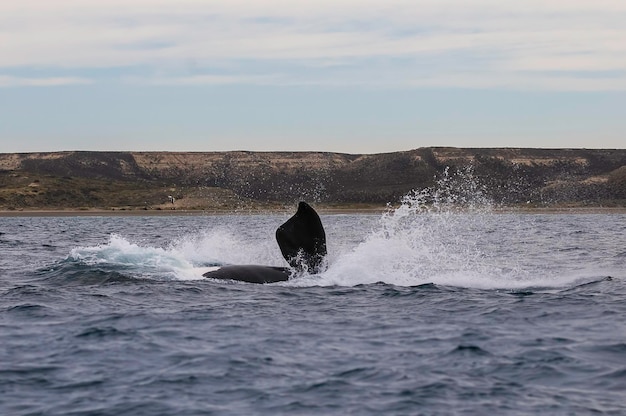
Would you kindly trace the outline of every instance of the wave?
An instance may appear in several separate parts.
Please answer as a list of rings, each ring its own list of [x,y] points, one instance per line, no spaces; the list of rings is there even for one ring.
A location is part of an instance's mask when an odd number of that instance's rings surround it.
[[[65,259],[44,272],[50,278],[61,277],[69,281],[80,279],[84,282],[103,283],[139,280],[194,280],[201,279],[203,275],[214,263],[195,264],[185,254],[174,247],[167,248],[144,246],[134,243],[119,235],[112,234],[107,243],[95,246],[79,247],[72,249]]]
[[[57,282],[89,284],[116,283],[127,281],[146,280],[166,281],[171,280],[197,280],[204,279],[203,274],[217,266],[250,262],[262,264],[276,263],[281,266],[282,257],[278,257],[279,253],[272,258],[269,246],[239,239],[224,229],[218,229],[185,237],[172,242],[166,247],[155,247],[133,242],[118,234],[112,234],[106,243],[93,246],[82,246],[72,249],[65,259],[38,271],[39,275]]]

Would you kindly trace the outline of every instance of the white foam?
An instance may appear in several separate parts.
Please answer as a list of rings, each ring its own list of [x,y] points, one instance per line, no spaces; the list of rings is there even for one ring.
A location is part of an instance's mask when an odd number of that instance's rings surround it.
[[[167,250],[159,247],[143,247],[130,242],[120,235],[112,234],[107,243],[90,247],[80,247],[72,249],[68,258],[89,265],[109,266],[113,269],[122,269],[137,277],[158,277],[185,280],[200,279],[205,268],[197,267],[178,251],[171,249]]]
[[[172,242],[166,248],[142,245],[129,241],[125,237],[115,234],[111,235],[108,242],[96,246],[78,247],[71,250],[68,259],[88,265],[95,265],[116,270],[122,270],[136,277],[160,279],[194,280],[203,279],[203,274],[225,264],[255,264],[282,265],[283,260],[278,249],[269,237],[266,242],[246,241],[236,237],[234,233],[218,228],[193,235],[189,235]]]
[[[222,264],[254,264],[283,265],[284,261],[281,256],[272,233],[268,233],[266,238],[252,238],[239,237],[242,233],[222,227],[202,231],[194,235],[188,235],[173,242],[170,250],[196,264],[205,264],[209,263]]]

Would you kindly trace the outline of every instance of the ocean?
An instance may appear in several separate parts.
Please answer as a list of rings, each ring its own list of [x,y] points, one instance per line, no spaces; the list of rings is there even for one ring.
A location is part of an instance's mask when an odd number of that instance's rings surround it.
[[[351,214],[320,215],[328,236],[328,269],[318,275],[298,276],[286,282],[262,285],[205,279],[201,275],[212,266],[226,264],[286,265],[274,239],[274,232],[293,212],[259,215],[67,216],[0,217],[0,415],[431,415],[626,414],[626,214],[498,212],[487,204],[452,205],[407,195],[402,205],[381,215]]]

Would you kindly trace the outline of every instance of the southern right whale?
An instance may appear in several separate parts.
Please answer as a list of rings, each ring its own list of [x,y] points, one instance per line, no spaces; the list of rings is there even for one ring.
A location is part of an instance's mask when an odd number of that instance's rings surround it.
[[[290,267],[278,267],[258,265],[230,265],[221,267],[203,274],[204,277],[217,279],[242,281],[252,283],[270,283],[288,280],[292,274],[305,272],[314,274],[322,271],[324,266],[324,259],[327,253],[325,232],[318,214],[307,202],[299,202],[297,212],[276,230],[276,239],[282,254]]]

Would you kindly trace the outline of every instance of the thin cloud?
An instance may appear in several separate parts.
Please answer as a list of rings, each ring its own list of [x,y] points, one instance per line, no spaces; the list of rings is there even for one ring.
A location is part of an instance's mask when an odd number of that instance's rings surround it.
[[[128,83],[133,84],[171,86],[187,86],[210,85],[243,85],[247,84],[256,85],[275,85],[280,77],[267,75],[259,76],[214,75],[208,73],[204,75],[182,76],[156,77],[152,78],[143,78],[129,77],[124,80]]]
[[[439,85],[443,87],[587,90],[612,88],[623,90],[626,71],[626,2],[605,0],[569,0],[506,2],[491,0],[391,0],[384,2],[369,0],[324,0],[289,2],[274,0],[173,1],[159,0],[110,1],[81,0],[22,1],[0,3],[0,69],[11,69],[12,73],[31,68],[79,71],[116,68],[125,80],[124,68],[128,68],[137,82],[173,84],[302,84],[397,86]],[[137,68],[144,72],[144,81],[136,79]]]
[[[0,75],[0,87],[48,87],[72,85],[84,85],[93,83],[93,80],[76,77],[45,77],[41,78],[26,77],[4,76]]]

